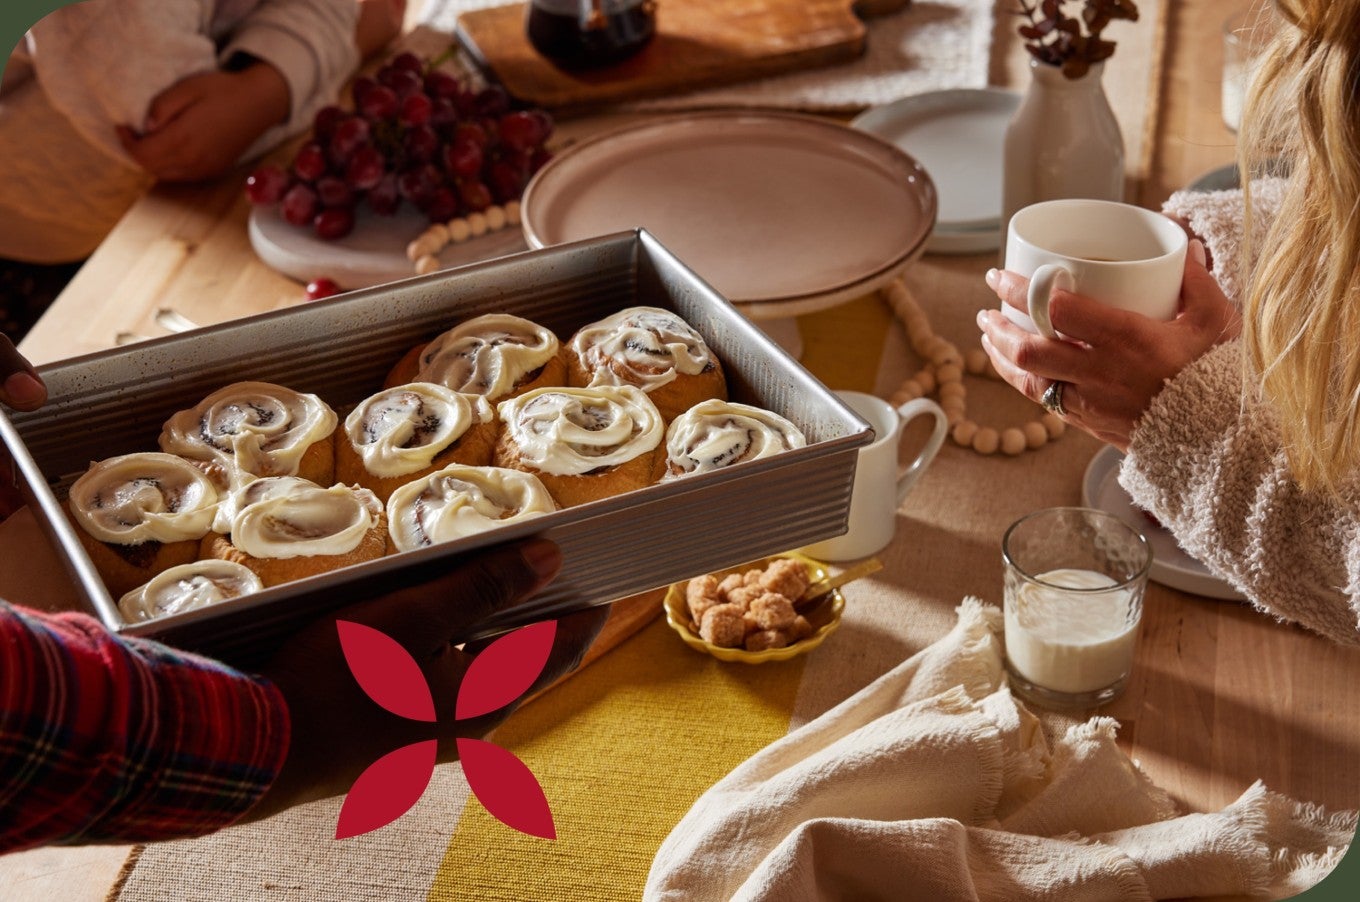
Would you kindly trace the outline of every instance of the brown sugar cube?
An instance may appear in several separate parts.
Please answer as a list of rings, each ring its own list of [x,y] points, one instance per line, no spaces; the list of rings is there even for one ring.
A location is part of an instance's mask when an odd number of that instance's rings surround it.
[[[693,620],[697,623],[701,621],[704,612],[711,607],[721,603],[718,591],[718,580],[709,573],[690,580],[686,587],[686,598],[687,606]]]
[[[791,600],[799,598],[807,588],[810,582],[806,567],[798,561],[787,558],[776,558],[767,567],[760,581],[760,585],[767,591],[777,593]]]
[[[808,637],[814,632],[814,628],[811,623],[805,616],[797,615],[791,629],[791,639],[796,642]]]
[[[792,626],[797,615],[790,600],[781,594],[765,593],[750,603],[747,613],[748,618],[759,630],[785,629]]]
[[[728,575],[719,582],[718,586],[718,590],[721,595],[725,596],[730,593],[733,589],[739,588],[745,585],[743,574],[737,573],[733,573]]]
[[[764,571],[757,568],[745,571],[742,575],[744,585],[749,586],[758,586],[763,575]]]
[[[764,590],[757,585],[752,587],[748,585],[733,589],[726,594],[726,603],[738,605],[743,611],[747,609],[750,603],[763,594]]]
[[[705,611],[700,623],[699,634],[705,641],[720,647],[741,647],[745,637],[746,627],[742,611],[739,606],[728,604],[718,604]]]
[[[784,647],[789,644],[789,636],[784,630],[758,630],[747,635],[744,642],[744,646],[747,651],[760,651]]]
[[[686,587],[686,595],[688,601],[697,597],[716,597],[718,593],[718,580],[711,574],[705,574],[689,580]]]

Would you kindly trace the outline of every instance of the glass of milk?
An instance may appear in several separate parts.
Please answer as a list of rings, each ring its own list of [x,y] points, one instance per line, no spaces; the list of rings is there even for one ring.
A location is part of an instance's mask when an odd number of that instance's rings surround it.
[[[1019,696],[1044,707],[1065,709],[1092,708],[1106,703],[1122,694],[1132,669],[1144,593],[1153,555],[1146,537],[1123,519],[1099,510],[1080,508],[1053,508],[1034,512],[1011,525],[1003,537],[1004,583],[1004,641],[1008,674],[1012,688]]]

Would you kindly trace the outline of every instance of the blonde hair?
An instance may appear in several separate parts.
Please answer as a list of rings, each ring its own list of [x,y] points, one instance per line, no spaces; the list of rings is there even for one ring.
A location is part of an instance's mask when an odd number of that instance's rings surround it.
[[[1286,197],[1267,234],[1249,272],[1242,324],[1250,386],[1258,385],[1278,414],[1285,451],[1301,488],[1336,493],[1342,480],[1360,464],[1360,0],[1276,0],[1275,7],[1284,21],[1253,82],[1239,135],[1240,171],[1256,177],[1282,164],[1290,171]],[[1250,179],[1245,179],[1248,214],[1250,218]]]

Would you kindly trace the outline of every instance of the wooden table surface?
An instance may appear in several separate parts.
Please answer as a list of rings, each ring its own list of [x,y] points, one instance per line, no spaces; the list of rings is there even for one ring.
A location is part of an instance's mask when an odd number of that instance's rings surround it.
[[[1360,650],[1339,647],[1296,628],[1279,625],[1239,604],[1215,603],[1156,585],[1149,592],[1140,656],[1174,678],[1159,682],[1158,695],[1122,700],[1109,712],[1120,718],[1136,708],[1144,713],[1120,738],[1156,781],[1192,809],[1213,810],[1233,800],[1253,779],[1262,778],[1271,789],[1336,809],[1360,807]],[[118,331],[163,334],[152,318],[157,307],[172,306],[196,322],[207,324],[300,303],[302,287],[261,264],[250,250],[244,225],[247,211],[238,176],[200,187],[158,188],[134,207],[87,263],[20,348],[37,364],[110,347]],[[1155,208],[1175,189],[1232,159],[1234,138],[1219,118],[1220,23],[1247,0],[1209,0],[1186,4],[1162,1],[1160,29],[1120,28],[1117,64],[1107,67],[1105,82],[1129,143],[1130,199]],[[126,847],[38,850],[0,859],[0,884],[25,898],[102,899],[126,858]],[[1024,86],[1026,57],[1012,33],[1013,18],[999,12],[991,77],[993,84]],[[855,305],[817,315],[828,336],[809,348],[803,362],[819,375],[819,358],[834,341],[852,341],[857,317],[878,315]],[[993,262],[978,258],[925,258],[921,265],[981,271]],[[613,122],[601,117],[562,124],[563,135],[586,134]]]

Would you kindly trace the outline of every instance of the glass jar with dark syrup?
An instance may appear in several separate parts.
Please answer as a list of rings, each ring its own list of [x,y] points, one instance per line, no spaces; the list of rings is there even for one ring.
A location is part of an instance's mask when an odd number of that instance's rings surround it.
[[[638,53],[652,38],[655,31],[655,0],[529,0],[526,17],[526,32],[531,45],[541,54],[564,69],[589,69],[611,65]]]

